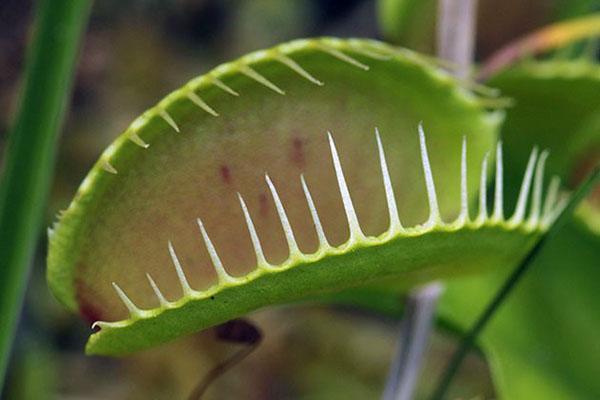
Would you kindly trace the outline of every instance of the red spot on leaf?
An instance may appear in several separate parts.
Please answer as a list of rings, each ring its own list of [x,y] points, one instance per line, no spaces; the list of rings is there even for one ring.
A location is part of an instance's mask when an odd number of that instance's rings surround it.
[[[291,158],[292,162],[301,167],[305,167],[305,157],[304,140],[298,137],[292,138],[292,145]]]
[[[220,168],[220,176],[224,183],[229,184],[230,184],[232,179],[231,176],[231,172],[230,168],[226,165],[222,165]]]
[[[265,217],[267,216],[269,207],[268,202],[268,198],[266,194],[265,193],[261,193],[260,195],[259,193],[259,211],[261,216]]]
[[[90,323],[104,320],[102,313],[97,307],[96,305],[89,301],[88,301],[87,297],[91,295],[89,294],[90,290],[85,283],[78,279],[76,282],[76,293],[77,301],[79,308],[79,312],[82,317],[83,318]]]

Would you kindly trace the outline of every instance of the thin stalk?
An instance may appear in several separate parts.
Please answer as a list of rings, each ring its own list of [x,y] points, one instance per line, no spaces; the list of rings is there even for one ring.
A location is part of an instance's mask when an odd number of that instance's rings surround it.
[[[479,318],[463,338],[458,348],[451,359],[432,397],[432,400],[443,400],[451,383],[465,357],[473,346],[478,336],[488,323],[496,312],[524,275],[533,264],[533,262],[543,248],[547,241],[556,235],[567,221],[576,207],[600,181],[600,167],[597,166],[580,186],[570,199],[567,205],[562,211],[548,231],[536,244],[516,268],[504,283]]]
[[[409,293],[406,310],[399,334],[398,349],[391,366],[382,400],[412,400],[433,323],[437,302],[443,290],[443,286],[438,281],[416,289]],[[469,75],[474,53],[477,0],[438,0],[438,23],[437,46],[438,56],[454,65],[453,72],[459,79],[466,79]]]
[[[40,230],[53,170],[56,143],[67,100],[80,38],[89,13],[90,0],[40,0],[36,7],[32,40],[28,51],[20,102],[13,127],[8,137],[3,173],[0,179],[0,314],[2,318],[0,325],[0,392],[2,387],[26,285],[34,250]]]
[[[419,374],[424,353],[428,340],[438,299],[442,289],[442,285],[433,283],[413,291],[407,300],[404,313],[405,317],[401,325],[396,353],[390,369],[383,397],[384,400],[411,400]]]
[[[454,72],[457,77],[463,79],[468,78],[472,64],[474,51],[476,32],[476,20],[477,0],[439,0],[438,5],[437,54],[439,58],[450,61],[456,66]]]

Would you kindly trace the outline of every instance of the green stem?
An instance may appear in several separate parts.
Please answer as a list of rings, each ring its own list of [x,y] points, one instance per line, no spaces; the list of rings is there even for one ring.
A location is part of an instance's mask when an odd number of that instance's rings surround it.
[[[458,348],[451,359],[432,397],[432,400],[442,400],[446,393],[463,360],[475,342],[478,336],[504,301],[527,271],[537,256],[548,240],[555,236],[560,229],[568,220],[577,205],[581,202],[600,180],[600,167],[597,166],[589,175],[572,196],[567,205],[560,214],[548,231],[536,244],[518,266],[511,274],[496,294],[483,313],[463,338]]]
[[[32,41],[29,49],[20,102],[13,128],[8,138],[3,174],[0,178],[0,314],[2,318],[0,325],[0,391],[2,388],[10,352],[20,311],[36,241],[39,235],[47,197],[52,177],[56,143],[67,100],[80,38],[89,13],[90,0],[40,0],[37,5]]]

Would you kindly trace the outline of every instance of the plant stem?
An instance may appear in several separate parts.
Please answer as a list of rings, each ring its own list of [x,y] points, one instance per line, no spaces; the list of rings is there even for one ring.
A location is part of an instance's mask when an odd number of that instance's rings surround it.
[[[473,59],[476,31],[476,18],[477,0],[439,0],[438,5],[437,53],[440,58],[450,61],[458,67],[454,72],[457,77],[463,79],[467,78],[469,74]]]
[[[600,180],[600,167],[597,166],[580,186],[570,199],[567,205],[562,211],[548,231],[536,244],[525,257],[500,288],[493,299],[479,318],[463,338],[458,348],[451,359],[431,400],[442,400],[446,393],[462,362],[469,351],[474,344],[477,337],[485,327],[492,317],[527,271],[547,241],[556,235],[561,228],[567,221],[576,207],[594,187]]]
[[[432,324],[438,298],[442,290],[442,284],[434,283],[415,290],[408,298],[405,309],[405,316],[400,331],[399,343],[396,355],[390,368],[389,375],[383,397],[384,400],[411,400],[417,380]]]
[[[409,292],[407,305],[400,331],[398,349],[391,367],[383,396],[383,400],[408,400],[413,398],[413,394],[416,384],[433,323],[437,301],[443,290],[443,286],[438,281]],[[456,67],[453,72],[459,78],[463,79],[468,77],[473,58],[476,20],[476,10],[477,0],[438,0],[438,56],[453,63]]]
[[[28,53],[20,102],[13,128],[8,138],[3,174],[0,180],[0,314],[2,318],[0,325],[0,392],[2,387],[17,323],[21,308],[30,267],[37,239],[39,235],[47,197],[52,177],[56,143],[67,100],[80,38],[89,13],[89,0],[41,0],[37,4],[32,41]]]

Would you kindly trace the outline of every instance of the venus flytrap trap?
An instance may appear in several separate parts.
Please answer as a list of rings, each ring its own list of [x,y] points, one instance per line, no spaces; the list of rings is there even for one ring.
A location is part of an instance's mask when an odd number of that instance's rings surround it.
[[[283,301],[294,300],[295,276],[286,277],[286,271],[296,268],[306,269],[308,274],[313,267],[335,269],[335,257],[370,247],[384,246],[406,238],[425,236],[431,232],[454,232],[467,229],[475,233],[484,226],[497,227],[507,232],[520,228],[526,234],[544,232],[564,206],[567,198],[556,201],[557,185],[550,185],[546,199],[545,214],[540,213],[545,152],[536,164],[537,150],[533,150],[524,176],[518,204],[511,219],[494,220],[485,217],[487,206],[485,199],[486,185],[480,187],[481,208],[476,222],[469,219],[466,189],[466,141],[463,140],[461,163],[461,211],[455,221],[448,223],[442,221],[439,213],[432,172],[429,165],[423,130],[419,125],[421,149],[430,210],[430,215],[425,223],[404,229],[397,213],[395,199],[379,134],[376,135],[389,211],[390,227],[378,237],[368,237],[363,234],[352,202],[335,145],[330,134],[329,138],[334,167],[350,233],[348,241],[334,248],[328,243],[306,183],[302,176],[302,183],[315,228],[320,239],[317,251],[311,254],[305,254],[300,251],[287,215],[276,188],[267,174],[265,179],[273,198],[289,249],[289,258],[279,265],[269,264],[264,255],[250,215],[240,194],[239,199],[246,218],[248,231],[255,246],[257,269],[244,277],[233,277],[227,273],[201,220],[196,220],[218,278],[217,284],[206,291],[199,291],[192,289],[171,242],[168,243],[168,250],[183,293],[181,298],[173,302],[167,301],[151,276],[147,274],[148,280],[157,298],[158,306],[148,310],[143,310],[136,306],[119,286],[113,282],[113,287],[130,314],[128,319],[116,322],[95,321],[92,328],[99,328],[99,332],[92,336],[88,350],[93,352],[94,346],[103,346],[102,341],[110,341],[112,336],[127,343],[128,352],[136,350],[136,342],[128,342],[128,335],[136,335],[137,328],[128,332],[127,328],[144,319],[153,321],[142,328],[144,335],[154,336],[153,340],[159,343],[170,337],[171,333],[159,332],[162,328],[161,314],[169,311],[200,306],[209,299],[213,300],[221,293],[239,286],[239,290],[252,290],[254,285],[262,289],[263,295],[277,292],[277,288],[254,282],[265,278],[269,274],[278,274],[276,283],[287,288],[287,296]],[[340,270],[339,288],[358,286],[366,281],[378,281],[365,275],[382,275],[379,279],[394,279],[394,271],[378,271],[368,264],[359,264],[360,272]],[[326,290],[330,283],[325,279],[315,279],[299,296],[305,297]],[[529,217],[524,219],[525,201],[529,194],[535,169],[535,188]],[[230,314],[225,313],[217,317],[223,322],[238,316],[236,306],[232,304]],[[392,264],[397,257],[393,255],[389,260],[384,258],[381,262]],[[199,321],[189,321],[196,327],[189,331],[198,330]],[[487,171],[482,168],[481,177],[486,176]],[[259,300],[258,305],[268,305]],[[239,297],[244,297],[244,293],[238,292]]]
[[[531,248],[565,204],[556,182],[550,185],[543,205],[543,174],[547,153],[533,150],[524,173],[515,211],[506,219],[504,213],[502,145],[498,143],[495,150],[496,190],[491,214],[486,193],[488,167],[501,112],[486,110],[481,99],[458,81],[417,54],[368,40],[322,38],[296,41],[251,54],[191,81],[139,117],[103,154],[81,186],[75,198],[49,235],[48,280],[58,299],[93,323],[95,331],[86,347],[89,354],[124,355],[233,319],[265,306],[315,298],[321,294],[360,286],[401,283],[404,287],[444,277],[512,266]]]

